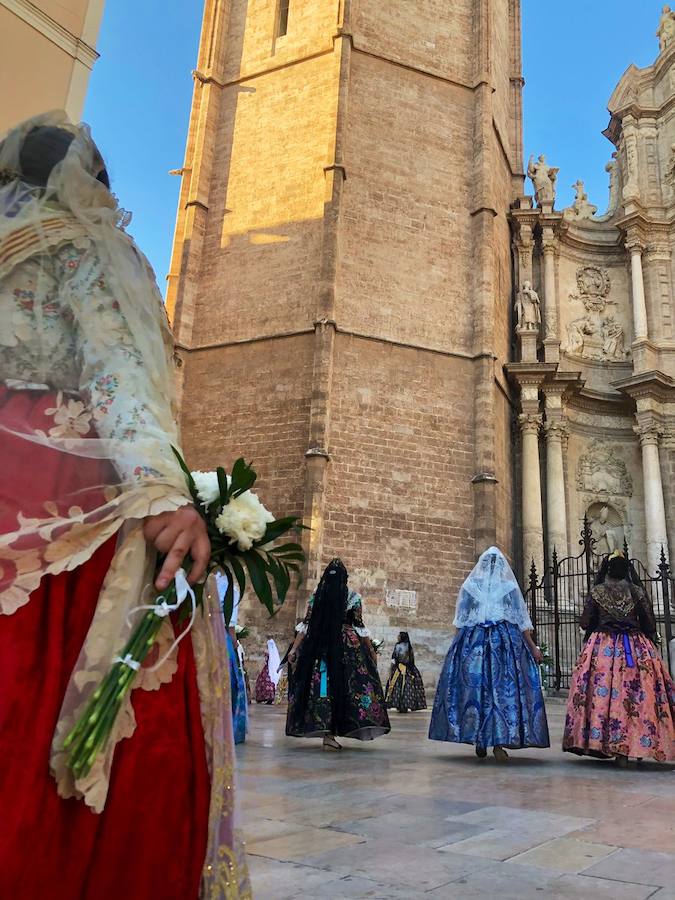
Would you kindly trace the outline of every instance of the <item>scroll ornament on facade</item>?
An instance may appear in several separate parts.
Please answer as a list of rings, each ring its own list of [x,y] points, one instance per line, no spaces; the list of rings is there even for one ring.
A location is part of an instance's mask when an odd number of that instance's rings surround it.
[[[675,195],[675,144],[671,144],[670,155],[668,166],[664,176],[664,180],[669,186],[673,195]]]

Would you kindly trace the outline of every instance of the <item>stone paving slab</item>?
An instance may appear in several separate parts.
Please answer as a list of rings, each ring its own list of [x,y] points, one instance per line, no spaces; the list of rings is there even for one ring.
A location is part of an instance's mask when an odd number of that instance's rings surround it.
[[[610,880],[586,877],[582,875],[567,875],[552,877],[539,869],[522,865],[516,868],[507,863],[500,863],[493,867],[481,869],[424,895],[428,898],[446,898],[450,900],[496,900],[534,900],[544,898],[548,900],[617,900],[649,900],[656,888],[615,882]]]
[[[419,893],[431,890],[469,873],[475,869],[475,862],[469,856],[449,853],[439,853],[432,849],[398,843],[390,839],[374,838],[363,844],[342,848],[338,850],[305,856],[302,860],[305,864],[344,875],[357,875],[371,879],[380,884],[398,888],[406,887]]]
[[[317,853],[338,855],[338,850],[354,844],[360,844],[365,843],[365,839],[359,836],[337,831],[327,828],[322,829],[308,828],[302,831],[263,839],[256,839],[246,845],[250,854],[283,861],[301,861]]]
[[[579,873],[616,852],[617,848],[613,846],[570,838],[558,838],[545,843],[512,858],[508,861],[513,864],[534,866],[563,874],[568,873]]]
[[[559,750],[564,708],[554,704],[549,719],[553,749],[514,751],[508,764],[477,760],[472,747],[427,741],[428,713],[392,717],[393,733],[373,743],[345,742],[343,753],[323,753],[319,742],[294,740],[284,737],[284,709],[253,706],[248,744],[237,748],[240,792],[255,900],[294,898],[357,898],[418,900],[422,898],[524,900],[596,900],[675,900],[675,767],[654,765],[621,771],[609,762],[575,758]]]
[[[672,853],[663,853],[650,851],[630,849],[619,849],[608,859],[598,863],[586,870],[585,874],[603,878],[610,878],[618,882],[625,882],[651,885],[668,888],[672,890],[675,886],[675,846]]]

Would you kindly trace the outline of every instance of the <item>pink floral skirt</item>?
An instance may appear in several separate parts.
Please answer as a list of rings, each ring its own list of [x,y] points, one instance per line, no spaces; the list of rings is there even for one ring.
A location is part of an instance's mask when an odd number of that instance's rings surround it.
[[[624,635],[594,632],[584,646],[575,668],[567,704],[567,711],[562,750],[584,755],[610,757],[618,755],[640,758],[651,758],[661,761],[675,760],[675,686],[654,644],[641,633],[626,635],[632,658],[626,655]]]
[[[266,656],[264,665],[256,680],[255,691],[255,697],[256,703],[266,703],[270,704],[274,702],[275,696],[275,687],[270,677],[268,669],[268,660]]]

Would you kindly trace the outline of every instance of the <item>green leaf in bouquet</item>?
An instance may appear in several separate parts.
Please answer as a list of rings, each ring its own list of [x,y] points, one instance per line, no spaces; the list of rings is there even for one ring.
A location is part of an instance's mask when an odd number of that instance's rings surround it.
[[[281,545],[276,545],[271,549],[277,557],[281,556],[288,552],[297,552],[298,550],[302,550],[301,546],[297,543],[288,543]]]
[[[229,500],[229,496],[230,488],[227,482],[227,475],[224,468],[218,465],[216,471],[220,494],[220,502],[223,506],[227,504]]]
[[[246,579],[244,569],[237,556],[231,555],[227,561],[231,567],[237,580],[240,593],[242,597],[246,588]]]
[[[251,580],[251,584],[255,593],[271,615],[275,613],[272,590],[267,577],[267,570],[264,561],[258,552],[254,550],[250,550],[243,553],[242,556],[246,564]]]
[[[246,491],[251,489],[257,480],[257,473],[252,469],[251,464],[246,463],[243,458],[238,458],[234,464],[232,471],[231,496],[238,497]]]
[[[304,562],[306,558],[305,553],[299,545],[296,551],[288,551],[283,554],[277,554],[274,547],[269,548],[268,552],[273,554],[278,560],[288,564],[292,563],[296,564],[300,564]]]
[[[268,554],[267,563],[267,567],[274,580],[277,596],[277,600],[278,604],[283,604],[290,585],[290,576],[284,564],[276,560],[273,555]]]
[[[198,509],[201,509],[201,503],[191,471],[179,451],[171,444],[171,449],[178,462],[178,463],[186,478],[187,483],[193,500]]]
[[[300,528],[304,526],[298,525],[298,517],[293,516],[277,519],[267,525],[266,531],[262,538],[255,544],[260,545],[264,545],[277,539],[295,527]]]
[[[234,605],[234,591],[233,587],[234,583],[234,578],[232,572],[225,563],[223,566],[223,570],[227,578],[227,588],[222,603],[222,610],[226,629],[229,626],[232,619]]]

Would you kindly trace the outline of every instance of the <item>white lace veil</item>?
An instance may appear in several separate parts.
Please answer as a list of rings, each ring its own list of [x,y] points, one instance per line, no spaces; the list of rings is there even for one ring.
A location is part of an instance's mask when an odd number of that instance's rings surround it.
[[[532,623],[521,591],[511,567],[501,551],[496,547],[491,547],[481,555],[476,565],[460,589],[455,614],[454,625],[459,628],[505,621],[517,625],[521,631],[532,630]]]
[[[270,638],[267,642],[268,664],[268,673],[271,680],[276,688],[282,674],[278,671],[281,663],[281,660],[278,648],[275,641]]]

